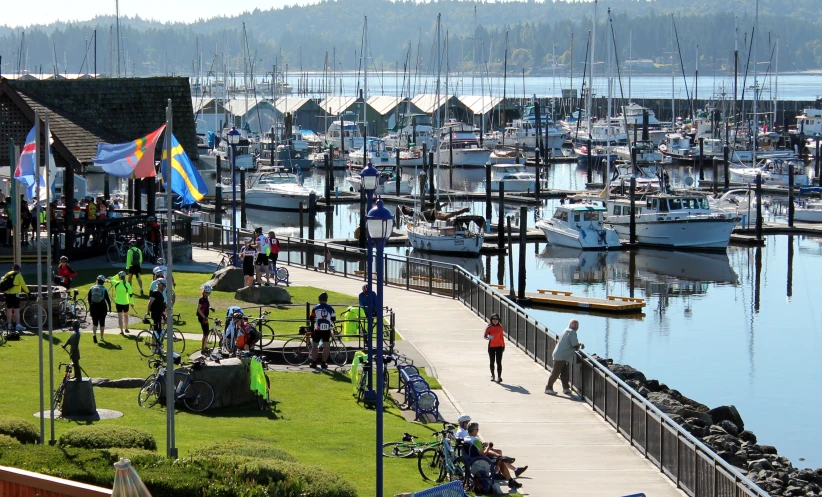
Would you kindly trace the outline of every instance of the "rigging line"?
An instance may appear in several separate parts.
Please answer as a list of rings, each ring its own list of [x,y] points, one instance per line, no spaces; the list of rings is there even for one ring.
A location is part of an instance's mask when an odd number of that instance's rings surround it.
[[[694,115],[693,103],[690,98],[688,87],[687,80],[684,69],[684,64],[679,40],[678,35],[678,31],[676,25],[675,19],[672,14],[672,18],[675,36],[680,63],[685,89],[686,94],[686,98],[689,103],[690,112],[693,119]]]
[[[741,112],[744,117],[745,101],[745,93],[747,81],[747,77],[750,64],[750,60],[752,51],[753,40],[755,35],[755,24],[752,30],[752,34],[750,43],[748,47],[748,54],[746,62],[745,72],[743,76],[743,80],[741,96]],[[742,119],[736,119],[735,115],[735,130],[739,131],[738,130],[738,124]]]
[[[621,77],[621,72],[619,64],[618,53],[615,35],[615,32],[612,19],[610,15],[610,8],[608,12],[609,16],[609,22],[611,30],[613,47],[614,47],[613,55],[617,71],[617,78],[620,90],[620,98],[625,104],[625,97]],[[627,115],[623,107],[623,112],[622,112],[629,152],[631,149],[631,134],[628,132]],[[607,122],[610,127],[610,115]],[[636,164],[632,164],[634,167],[636,173]]]
[[[591,32],[589,29],[588,34],[588,38],[586,44],[585,61],[583,75],[582,79],[581,94],[581,98],[585,93],[585,83],[587,75],[589,53],[591,37]],[[575,140],[578,141],[579,139],[579,132],[581,124],[581,109],[577,109],[578,113],[577,120],[577,124],[575,136]],[[592,117],[588,114],[587,119],[589,119]],[[590,112],[589,108],[586,112]]]

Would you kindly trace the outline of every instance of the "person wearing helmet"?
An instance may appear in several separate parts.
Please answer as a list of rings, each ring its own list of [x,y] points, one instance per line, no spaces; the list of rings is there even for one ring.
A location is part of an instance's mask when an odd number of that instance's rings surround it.
[[[141,278],[141,267],[143,260],[143,254],[139,247],[136,246],[136,243],[133,239],[127,252],[126,265],[126,270],[128,274],[128,281],[129,285],[132,285],[132,277],[136,276],[142,297],[144,295],[143,286]]]
[[[211,310],[210,306],[209,297],[212,291],[212,287],[208,284],[204,284],[201,288],[201,296],[198,302],[197,311],[196,311],[198,322],[200,323],[203,335],[202,340],[201,352],[206,355],[206,349],[207,339],[210,332],[208,324],[209,324],[209,311]]]
[[[236,350],[248,352],[257,342],[259,339],[259,334],[255,328],[248,321],[248,316],[240,314],[235,320],[234,327],[235,325],[236,343]]]
[[[323,348],[321,368],[324,370],[327,369],[327,363],[330,352],[330,345],[333,328],[336,318],[335,310],[327,303],[328,299],[328,293],[322,292],[318,298],[319,303],[313,308],[310,317],[313,329],[312,336],[311,367],[314,368],[317,366],[317,360],[319,345],[322,340]]]
[[[13,327],[18,331],[24,331],[25,329],[20,323],[20,299],[18,294],[23,293],[31,293],[21,273],[21,266],[18,264],[14,264],[12,270],[5,274],[0,281],[1,282],[10,284],[3,292],[5,297],[7,318],[7,326],[10,331]]]
[[[250,237],[246,237],[244,240],[244,245],[240,252],[240,257],[243,262],[243,271],[245,282],[245,286],[249,287],[254,285],[255,271],[255,264],[254,264],[257,253],[257,248]]]
[[[257,284],[263,284],[262,279],[263,271],[266,275],[266,281],[265,285],[268,286],[270,282],[269,253],[269,239],[263,232],[262,226],[255,229],[255,243],[258,251],[256,259],[255,269],[255,273]]]
[[[150,292],[146,315],[150,315],[155,327],[162,326],[163,318],[166,308],[166,304],[164,294],[166,283],[164,279],[157,279],[157,290]]]
[[[107,313],[111,311],[111,302],[108,291],[104,285],[106,279],[104,275],[99,275],[96,280],[96,284],[90,287],[87,297],[89,305],[89,313],[92,319],[93,333],[93,339],[94,343],[98,343],[96,333],[99,325],[100,331],[100,340],[104,342],[105,321]]]
[[[147,222],[147,230],[146,237],[149,242],[153,244],[155,248],[154,253],[155,259],[160,251],[162,242],[162,230],[159,224],[154,216],[149,216]]]
[[[68,258],[65,256],[61,256],[59,262],[57,270],[58,277],[60,282],[59,284],[65,287],[68,291],[71,287],[72,278],[76,277],[78,273],[71,268],[68,263]]]
[[[118,274],[110,278],[109,281],[112,285],[116,310],[118,318],[118,323],[121,335],[129,334],[128,323],[128,313],[130,306],[133,310],[134,301],[133,290],[131,286],[126,280],[127,275],[125,271],[120,271]]]
[[[469,435],[467,429],[468,424],[472,419],[469,415],[465,414],[460,416],[458,420],[458,426],[455,431],[455,438],[466,439]]]
[[[279,241],[276,237],[275,231],[272,228],[268,233],[268,243],[269,251],[268,249],[269,261],[269,275],[274,274],[275,286],[277,283],[276,275],[278,255],[280,251],[280,245]]]

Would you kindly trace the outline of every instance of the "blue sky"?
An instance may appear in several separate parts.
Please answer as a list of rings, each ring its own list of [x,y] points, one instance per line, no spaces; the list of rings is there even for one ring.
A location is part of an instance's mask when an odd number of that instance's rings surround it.
[[[312,3],[312,0],[245,0],[239,1],[209,0],[119,0],[121,15],[132,17],[138,15],[143,18],[164,21],[168,20],[190,22],[202,18],[210,18],[220,16],[231,16],[258,8],[262,10],[288,5]],[[39,0],[35,9],[28,8],[26,3],[16,2],[4,7],[0,20],[0,25],[25,27],[34,24],[47,24],[57,21],[79,21],[88,20],[99,15],[113,15],[115,11],[115,0]]]

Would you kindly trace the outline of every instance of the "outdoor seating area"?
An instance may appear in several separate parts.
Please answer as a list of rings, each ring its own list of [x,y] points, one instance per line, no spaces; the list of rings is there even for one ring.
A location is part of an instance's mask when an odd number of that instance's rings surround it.
[[[431,389],[427,381],[421,376],[418,368],[411,364],[401,364],[397,363],[397,368],[399,379],[399,384],[398,391],[404,398],[404,405],[409,408],[415,410],[415,420],[422,420],[424,415],[430,415],[435,421],[440,419],[439,410],[439,400],[437,396]]]

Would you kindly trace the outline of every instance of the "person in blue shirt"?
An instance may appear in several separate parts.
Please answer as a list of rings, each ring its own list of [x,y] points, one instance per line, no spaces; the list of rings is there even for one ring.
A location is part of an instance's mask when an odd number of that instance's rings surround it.
[[[317,366],[317,359],[319,347],[319,343],[323,341],[323,350],[321,367],[323,370],[327,369],[327,363],[330,352],[330,343],[336,317],[334,309],[327,303],[328,299],[328,293],[322,292],[318,298],[319,303],[312,310],[310,317],[313,329],[312,336],[311,367],[314,368]]]
[[[364,327],[361,319],[361,328],[364,328],[363,332],[367,334],[372,319],[373,319],[376,312],[377,298],[376,294],[367,284],[362,286],[362,291],[359,295],[359,306],[365,311],[365,322]]]

